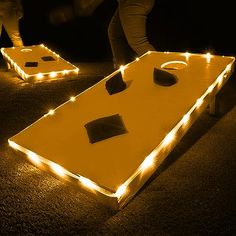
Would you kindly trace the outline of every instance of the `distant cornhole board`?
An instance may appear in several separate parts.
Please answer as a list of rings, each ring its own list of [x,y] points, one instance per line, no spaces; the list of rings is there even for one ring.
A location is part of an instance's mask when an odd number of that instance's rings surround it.
[[[80,187],[106,203],[117,209],[123,208],[145,183],[180,140],[205,108],[211,103],[216,94],[231,75],[234,63],[234,57],[227,57],[198,54],[149,52],[131,63],[119,69],[92,87],[53,110],[24,130],[9,139],[9,145],[15,149],[25,153],[28,159],[39,168],[43,168],[60,177],[76,183]]]
[[[21,47],[1,48],[1,52],[4,58],[11,68],[12,67],[21,78],[28,82],[42,82],[42,81],[68,77],[75,76],[78,74],[79,70],[77,67],[62,58],[57,54],[49,49],[45,45],[41,44],[42,45],[25,46]]]

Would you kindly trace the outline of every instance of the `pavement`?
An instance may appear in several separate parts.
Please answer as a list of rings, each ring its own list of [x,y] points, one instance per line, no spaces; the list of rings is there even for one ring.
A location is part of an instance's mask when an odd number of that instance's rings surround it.
[[[2,62],[0,69],[0,235],[159,235],[236,235],[235,181],[236,177],[236,89],[236,79],[235,72],[217,95],[220,105],[220,112],[215,116],[209,115],[206,109],[176,147],[132,201],[122,210],[115,212],[80,191],[74,186],[56,179],[48,173],[41,171],[19,156],[8,146],[7,139],[28,126],[45,114],[50,108],[54,108],[68,100],[70,96],[80,93],[97,82],[112,71],[111,63],[107,62],[95,63],[78,63],[81,73],[79,78],[65,79],[57,81],[34,84],[29,84],[23,81],[12,71],[6,72]]]

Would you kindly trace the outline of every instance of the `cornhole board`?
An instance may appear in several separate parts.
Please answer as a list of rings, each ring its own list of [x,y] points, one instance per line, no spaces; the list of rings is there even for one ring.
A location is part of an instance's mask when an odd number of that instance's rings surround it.
[[[41,43],[40,45],[26,46],[19,47],[1,48],[1,52],[5,60],[16,72],[21,78],[28,82],[42,82],[42,81],[68,77],[75,76],[78,74],[79,70],[80,69],[75,66],[61,57],[56,53],[51,50]]]
[[[15,149],[25,154],[32,163],[40,168],[44,168],[60,178],[73,182],[88,193],[116,209],[124,207],[150,177],[177,144],[201,113],[209,104],[220,89],[230,76],[233,69],[234,57],[227,57],[197,54],[177,53],[148,52],[133,62],[121,68],[108,76],[95,85],[53,110],[19,133],[9,139],[9,145]],[[176,83],[169,86],[154,83],[155,71],[171,73],[176,79]],[[109,94],[109,81],[120,78],[121,74],[127,86],[124,90],[113,94]]]

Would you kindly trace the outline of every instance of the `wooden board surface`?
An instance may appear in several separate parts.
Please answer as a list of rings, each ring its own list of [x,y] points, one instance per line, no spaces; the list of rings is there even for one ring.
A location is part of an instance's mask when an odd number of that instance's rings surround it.
[[[111,78],[106,78],[76,97],[75,101],[69,101],[56,109],[54,114],[43,117],[32,125],[10,139],[17,144],[41,156],[62,166],[73,173],[81,175],[93,181],[99,185],[114,192],[129,178],[152,151],[175,126],[218,77],[233,60],[229,57],[213,56],[209,62],[205,55],[197,54],[192,54],[188,57],[181,53],[169,53],[154,52],[147,54],[125,68],[123,78],[129,85],[127,90],[110,96],[105,87],[105,82]],[[128,133],[90,144],[84,124],[99,118],[110,116],[118,113],[122,118]],[[177,76],[178,81],[175,85],[168,87],[158,85],[153,82],[153,71],[155,67],[161,69],[166,62],[172,62],[173,66],[187,64],[179,69],[168,68],[171,64],[166,67],[167,71]]]

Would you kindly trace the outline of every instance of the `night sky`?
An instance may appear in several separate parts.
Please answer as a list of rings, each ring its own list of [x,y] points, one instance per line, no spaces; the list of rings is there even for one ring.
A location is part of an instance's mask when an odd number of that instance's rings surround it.
[[[223,55],[234,55],[236,51],[235,48],[235,41],[232,35],[234,26],[233,9],[228,0],[221,3],[216,1],[208,0],[191,1],[185,0],[176,1],[172,0],[158,0],[148,19],[148,35],[150,40],[158,51],[187,51],[191,52],[204,53],[209,50],[213,53]],[[117,4],[117,0],[105,0],[96,10],[92,16],[88,17],[76,17],[69,21],[62,24],[57,25],[50,23],[49,16],[54,9],[62,6],[72,4],[72,0],[43,0],[39,1],[23,0],[24,16],[20,22],[20,28],[25,45],[32,45],[40,43],[44,43],[48,46],[61,54],[70,61],[91,61],[110,60],[112,56],[107,34],[107,30],[109,22],[116,8]],[[6,34],[3,33],[0,45],[6,47],[11,44]]]

